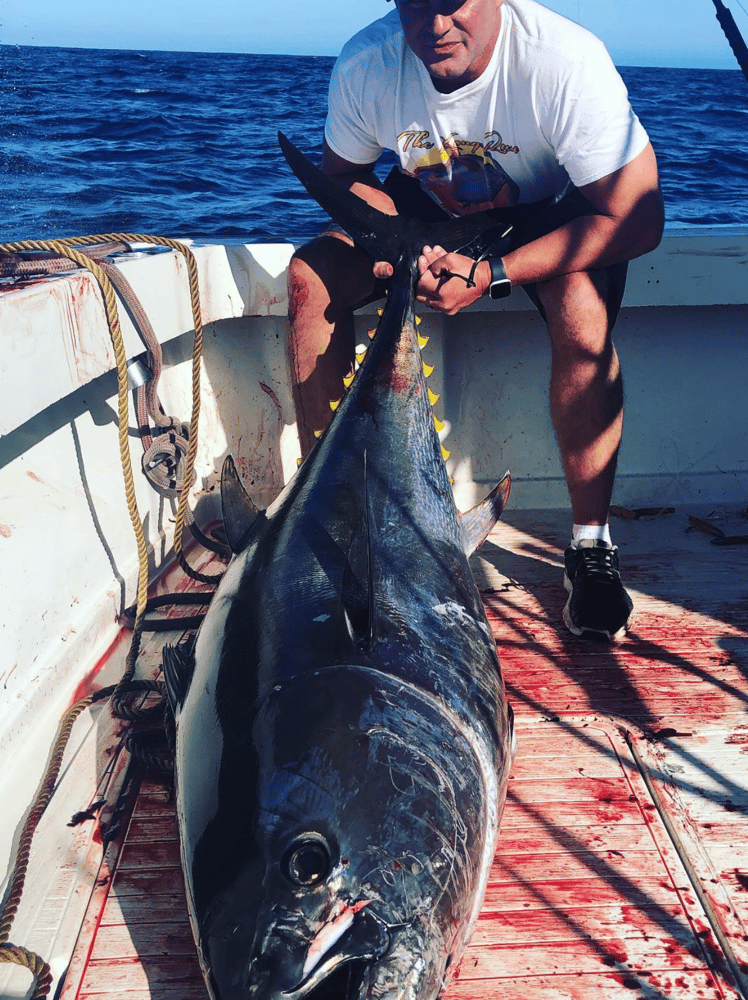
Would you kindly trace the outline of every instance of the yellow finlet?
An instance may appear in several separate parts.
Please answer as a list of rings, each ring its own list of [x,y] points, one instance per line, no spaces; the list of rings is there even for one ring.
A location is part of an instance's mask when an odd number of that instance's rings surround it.
[[[448,451],[442,444],[441,449],[443,458],[445,461],[450,457],[451,453],[452,452]]]
[[[330,405],[331,410],[336,411],[340,405],[342,399],[340,399],[336,401],[330,401],[329,405]]]
[[[302,465],[303,459],[302,457],[298,457],[296,461],[297,468],[298,468]]]
[[[376,328],[373,328],[369,330],[368,329],[367,334],[369,339],[372,340],[374,339],[376,332]]]
[[[363,351],[355,355],[355,359],[357,364],[362,364],[366,356],[366,350]]]
[[[430,403],[433,407],[440,398],[440,395],[433,392],[430,387],[427,387],[428,397]]]
[[[350,375],[343,377],[343,383],[346,388],[350,387],[355,377],[355,373],[351,373]]]
[[[420,325],[422,322],[422,317],[418,316],[415,316],[415,321],[416,325]]]
[[[315,438],[317,439],[321,438],[322,434],[323,434],[323,430],[315,430],[313,433]]]
[[[422,336],[421,333],[417,335],[418,344],[419,348],[423,349],[429,341],[429,337]]]
[[[445,422],[438,419],[434,413],[433,417],[435,426],[438,432],[441,432],[445,428],[446,424]]]
[[[423,361],[423,369],[424,375],[428,378],[432,374],[434,370],[434,366],[428,365]]]

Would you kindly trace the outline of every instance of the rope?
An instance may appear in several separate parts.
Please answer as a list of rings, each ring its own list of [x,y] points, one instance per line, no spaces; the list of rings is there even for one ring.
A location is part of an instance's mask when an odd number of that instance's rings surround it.
[[[66,712],[61,721],[41,785],[24,823],[15,860],[8,887],[0,912],[0,962],[16,964],[29,969],[35,977],[35,988],[31,1000],[41,1000],[48,995],[52,980],[50,968],[40,956],[29,950],[9,943],[10,932],[22,898],[30,857],[33,838],[40,821],[53,795],[66,749],[74,724],[83,711],[94,703],[112,696],[119,685],[113,685],[96,692],[79,701]],[[128,691],[146,692],[153,689],[153,681],[131,681],[128,686]]]
[[[192,368],[192,408],[184,476],[175,525],[174,550],[180,565],[191,577],[207,583],[215,583],[220,577],[195,573],[182,553],[182,540],[196,456],[200,402],[200,368],[203,338],[196,262],[189,248],[176,241],[147,235],[115,234],[46,241],[24,241],[0,245],[0,253],[11,257],[0,261],[3,265],[14,264],[13,255],[29,251],[50,253],[70,260],[91,272],[100,286],[116,360],[118,379],[118,423],[120,456],[128,511],[136,540],[139,567],[138,572],[136,610],[132,639],[123,674],[119,682],[79,701],[63,716],[42,783],[24,824],[12,873],[0,913],[0,962],[20,965],[30,970],[35,980],[32,1000],[42,1000],[49,992],[52,980],[49,965],[35,953],[9,942],[12,926],[22,898],[34,834],[53,794],[66,748],[76,719],[93,702],[110,697],[113,714],[126,719],[144,718],[144,713],[127,702],[126,697],[136,691],[156,691],[164,701],[164,685],[158,682],[133,680],[141,642],[147,598],[148,576],[148,552],[143,525],[138,512],[128,435],[128,384],[127,361],[113,285],[103,268],[90,256],[82,254],[75,248],[108,242],[143,243],[168,246],[182,253],[187,263],[195,338]]]
[[[27,241],[2,245],[0,251],[13,252],[28,250],[35,251],[44,250],[72,260],[81,267],[90,270],[100,286],[114,350],[118,376],[118,421],[120,456],[128,510],[136,541],[139,565],[137,589],[137,611],[132,643],[123,679],[131,680],[140,645],[140,630],[137,618],[142,618],[147,598],[148,570],[148,554],[144,530],[138,513],[128,436],[128,392],[127,361],[113,286],[105,272],[91,257],[85,256],[73,247],[71,243],[86,243],[84,238],[67,243],[67,241]],[[104,242],[104,237],[90,240],[96,243]]]
[[[194,473],[198,436],[198,425],[200,409],[200,372],[203,344],[203,331],[199,300],[199,284],[196,260],[190,249],[186,245],[172,239],[144,235],[122,234],[111,234],[106,236],[73,238],[68,242],[72,245],[86,245],[103,241],[122,240],[129,243],[141,242],[167,246],[182,253],[187,263],[194,330],[195,334],[192,362],[192,410],[189,431],[184,485],[179,501],[175,524],[174,551],[180,567],[194,579],[206,583],[217,583],[221,574],[207,575],[198,573],[189,566],[183,554],[182,541],[187,512],[189,489]]]
[[[19,946],[8,944],[0,946],[0,962],[15,964],[27,968],[34,977],[34,990],[29,1000],[42,1000],[48,995],[52,981],[50,966],[38,955]]]

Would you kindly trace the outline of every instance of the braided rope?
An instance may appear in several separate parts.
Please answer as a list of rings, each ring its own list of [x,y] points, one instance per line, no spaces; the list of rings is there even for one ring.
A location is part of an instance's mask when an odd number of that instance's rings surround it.
[[[30,1000],[41,1000],[48,995],[52,980],[50,967],[39,955],[27,949],[9,943],[10,932],[22,898],[30,857],[33,838],[40,821],[53,795],[66,749],[75,723],[84,710],[94,703],[112,696],[120,684],[101,689],[76,703],[65,714],[61,720],[41,786],[29,811],[22,830],[10,880],[0,913],[0,962],[16,964],[29,969],[35,977],[35,989]],[[127,690],[145,692],[153,690],[154,681],[130,681]]]
[[[48,241],[29,240],[0,245],[0,252],[45,251],[69,258],[82,267],[90,270],[100,285],[114,349],[118,375],[118,418],[120,451],[128,509],[136,537],[139,565],[135,621],[130,649],[122,679],[123,684],[132,679],[140,649],[147,594],[148,561],[146,540],[137,509],[128,436],[128,385],[126,357],[113,286],[103,268],[90,257],[77,252],[75,246],[89,246],[108,242],[139,243],[169,247],[181,253],[187,264],[193,323],[195,336],[192,363],[192,407],[183,485],[175,520],[174,547],[175,556],[183,571],[200,582],[214,584],[220,579],[220,574],[212,575],[198,573],[190,567],[183,553],[183,534],[188,515],[188,498],[193,479],[197,448],[200,405],[200,374],[203,344],[203,334],[197,265],[194,255],[186,245],[176,240],[144,234],[126,234],[118,233],[75,237]],[[133,719],[131,711],[124,706],[117,692],[113,698],[113,712],[124,718]]]
[[[33,835],[52,796],[60,770],[64,753],[74,724],[79,715],[93,702],[95,696],[91,695],[78,702],[63,716],[43,780],[23,827],[15,862],[14,869],[0,919],[0,945],[5,945],[8,941],[12,924],[21,901],[30,855]]]
[[[189,491],[193,479],[197,448],[200,407],[200,377],[203,343],[203,330],[199,296],[199,284],[196,258],[186,244],[168,238],[137,234],[111,234],[102,236],[76,237],[64,242],[71,245],[87,245],[99,242],[119,240],[129,243],[144,243],[167,246],[181,253],[185,259],[187,265],[194,333],[194,346],[192,358],[192,407],[185,472],[184,486],[179,501],[175,523],[174,550],[181,567],[193,577],[201,582],[213,583],[220,579],[220,575],[209,576],[198,574],[187,564],[183,554],[183,535]]]
[[[139,564],[136,608],[136,622],[131,649],[125,674],[132,668],[127,679],[132,677],[140,645],[140,632],[137,619],[143,617],[147,596],[148,574],[148,554],[144,530],[138,513],[128,436],[128,419],[129,411],[127,361],[118,312],[114,289],[104,270],[92,258],[82,254],[64,240],[43,241],[33,240],[1,245],[0,251],[44,250],[72,260],[81,267],[90,270],[100,286],[114,351],[118,377],[118,429],[120,456],[128,510],[136,540]],[[103,242],[104,238],[92,238],[92,242]],[[86,238],[74,241],[85,243]]]
[[[52,981],[51,967],[38,955],[22,947],[11,944],[0,945],[0,962],[11,963],[27,968],[34,977],[34,990],[29,1000],[42,1000],[48,995]]]
[[[111,696],[113,713],[124,718],[143,718],[142,710],[136,713],[123,699],[134,690],[156,691],[164,697],[164,685],[154,681],[133,681],[143,631],[148,585],[148,552],[143,525],[138,512],[128,435],[129,413],[127,362],[114,289],[104,269],[92,258],[79,252],[75,247],[112,241],[137,242],[168,246],[182,253],[187,262],[195,336],[192,371],[192,410],[184,482],[179,501],[175,527],[174,546],[180,567],[201,582],[213,583],[221,577],[196,574],[187,563],[182,551],[182,539],[194,469],[198,437],[200,370],[203,336],[196,260],[185,244],[164,238],[130,234],[111,236],[76,237],[64,240],[38,241],[32,240],[0,245],[0,252],[43,251],[67,258],[93,274],[100,287],[116,360],[118,379],[118,421],[120,456],[128,510],[136,540],[138,555],[138,572],[136,614],[131,644],[122,678],[115,686],[101,690],[79,701],[63,716],[42,783],[24,824],[10,881],[0,913],[0,962],[16,964],[31,970],[35,980],[32,1000],[41,1000],[48,995],[52,981],[49,965],[39,956],[24,948],[9,943],[10,932],[22,898],[30,857],[33,837],[52,796],[74,723],[81,713],[95,701]]]

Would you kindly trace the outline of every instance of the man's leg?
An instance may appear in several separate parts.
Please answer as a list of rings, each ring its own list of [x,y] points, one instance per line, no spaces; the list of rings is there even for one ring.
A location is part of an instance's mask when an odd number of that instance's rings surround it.
[[[565,275],[540,284],[535,288],[545,311],[552,347],[550,405],[570,497],[575,528],[573,542],[566,550],[565,584],[571,595],[563,614],[566,624],[575,634],[594,633],[612,636],[625,626],[633,606],[620,581],[617,550],[611,545],[607,525],[623,422],[623,393],[620,366],[612,340],[608,301],[609,277],[606,271]]]
[[[330,403],[343,395],[343,377],[351,371],[355,350],[353,309],[372,293],[375,285],[370,260],[343,235],[335,233],[321,236],[300,249],[291,260],[288,279],[290,332],[289,355],[295,406],[302,455],[306,455],[315,443],[314,432],[324,429],[331,417]]]
[[[552,348],[552,365],[550,391],[550,407],[576,524],[604,525],[607,521],[622,430],[623,408],[622,380],[618,358],[611,339],[606,302],[608,278],[605,271],[566,275],[538,285],[537,291],[545,309]]]

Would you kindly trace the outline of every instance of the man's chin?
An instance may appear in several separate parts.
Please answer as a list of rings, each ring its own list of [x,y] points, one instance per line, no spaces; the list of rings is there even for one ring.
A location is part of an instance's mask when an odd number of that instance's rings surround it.
[[[466,77],[466,72],[463,67],[456,65],[448,58],[425,64],[428,72],[437,90],[446,93],[456,90],[465,85],[469,81]]]

